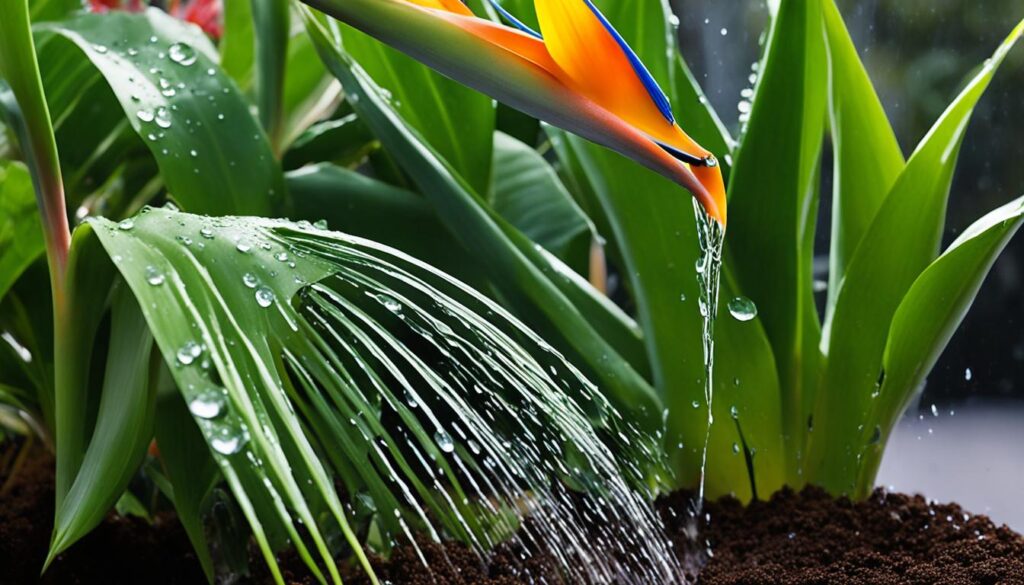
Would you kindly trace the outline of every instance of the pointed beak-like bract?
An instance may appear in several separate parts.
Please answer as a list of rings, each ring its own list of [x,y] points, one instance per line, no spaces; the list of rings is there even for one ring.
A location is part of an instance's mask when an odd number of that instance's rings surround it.
[[[459,0],[304,0],[315,7],[405,53],[452,78],[532,116],[617,151],[687,188],[718,223],[726,224],[726,197],[721,171],[714,156],[694,142],[676,123],[666,96],[632,50],[590,0],[534,0],[541,32],[528,29],[492,0],[492,4],[515,28],[478,18]]]

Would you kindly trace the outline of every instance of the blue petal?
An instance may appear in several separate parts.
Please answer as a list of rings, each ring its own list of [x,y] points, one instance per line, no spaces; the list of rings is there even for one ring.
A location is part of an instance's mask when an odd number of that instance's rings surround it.
[[[542,39],[542,35],[538,32],[529,27],[510,13],[499,4],[497,0],[489,0],[490,3],[501,16],[519,30],[538,39]]]
[[[635,72],[647,90],[655,104],[670,124],[675,122],[669,99],[637,55],[594,4],[591,0],[583,0],[618,44],[629,60]]]

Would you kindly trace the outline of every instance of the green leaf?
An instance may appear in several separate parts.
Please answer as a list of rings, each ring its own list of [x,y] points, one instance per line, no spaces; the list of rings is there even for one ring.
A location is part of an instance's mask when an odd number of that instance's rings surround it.
[[[575,277],[572,270],[556,262],[493,211],[453,168],[426,144],[406,125],[362,69],[334,46],[315,17],[308,13],[307,28],[328,68],[339,78],[349,95],[358,95],[351,102],[356,112],[379,138],[389,153],[402,163],[453,235],[457,237],[464,248],[478,258],[507,301],[529,322],[551,341],[574,357],[578,356],[594,373],[604,390],[624,407],[633,407],[646,424],[655,425],[660,410],[651,389],[637,372],[642,356],[639,334],[624,314],[615,310],[607,300]]]
[[[176,393],[158,398],[159,415],[156,419],[155,432],[162,467],[172,491],[169,497],[209,580],[213,582],[214,568],[202,518],[203,505],[213,488],[221,479],[218,467],[211,456],[205,441],[181,396]]]
[[[494,161],[494,182],[491,204],[496,211],[532,241],[542,246],[581,274],[586,275],[591,243],[597,235],[594,226],[568,193],[547,161],[531,147],[501,132],[495,134]]]
[[[827,87],[821,0],[782,0],[777,17],[772,22],[747,125],[737,148],[729,186],[729,221],[727,239],[727,257],[740,287],[756,304],[775,356],[782,393],[784,424],[788,450],[795,454],[800,450],[805,427],[804,404],[812,394],[817,377],[818,343],[820,326],[814,305],[812,268],[814,235],[817,218],[819,165],[823,138]],[[790,481],[799,483],[792,465]]]
[[[668,411],[666,445],[673,457],[679,485],[694,487],[699,482],[708,411],[704,400],[704,371],[701,316],[698,307],[699,292],[695,269],[699,251],[691,198],[677,186],[617,154],[569,136],[569,143],[578,155],[610,222],[625,259],[624,273],[629,280],[659,394]],[[778,382],[771,350],[760,322],[738,323],[730,315],[725,304],[740,292],[725,266],[716,331],[717,354],[714,412],[715,419],[709,448],[706,486],[708,498],[733,493],[743,499],[751,498],[750,481],[742,456],[734,455],[733,444],[743,444],[731,416],[733,406],[739,411],[747,444],[757,450],[758,492],[767,495],[782,484],[783,457]]]
[[[462,176],[473,190],[486,197],[491,185],[491,170],[495,121],[495,108],[492,99],[445,77],[413,59],[359,31],[341,24],[344,51],[352,56],[382,90],[390,105],[428,144]]]
[[[866,446],[863,455],[865,459],[858,481],[857,494],[866,495],[872,489],[885,445],[893,428],[915,393],[921,386],[970,308],[985,278],[1002,251],[1024,222],[1024,198],[1020,198],[990,213],[973,224],[936,260],[921,273],[902,300],[893,317],[886,344],[883,362],[885,378],[869,420],[878,425],[880,439]]]
[[[19,163],[0,161],[0,299],[2,299],[28,266],[42,255],[44,251],[43,233],[37,209],[31,178],[26,167]]]
[[[228,76],[232,78],[238,87],[243,91],[248,91],[253,83],[255,54],[255,40],[253,34],[253,20],[251,0],[224,0],[223,4],[224,8],[223,18],[224,22],[224,31],[218,47],[221,58],[221,67]]]
[[[286,170],[293,170],[308,164],[331,162],[341,166],[348,166],[357,164],[372,150],[376,147],[376,141],[364,123],[353,113],[340,118],[317,123],[309,128],[292,143],[283,158],[283,164]]]
[[[29,4],[30,8],[30,13],[32,22],[41,22],[51,20],[60,20],[66,17],[73,12],[80,10],[83,5],[81,0],[31,0]]]
[[[271,147],[276,152],[280,151],[285,130],[285,87],[289,49],[290,25],[289,4],[287,0],[251,0],[251,9],[253,17],[253,36],[255,40],[255,83],[260,120],[270,140]]]
[[[95,426],[74,481],[57,510],[46,566],[60,553],[99,524],[121,496],[137,470],[151,440],[156,392],[150,377],[152,338],[132,293],[123,284],[115,291],[112,303],[111,334]],[[92,278],[92,274],[77,273],[77,277]],[[84,419],[87,412],[81,411],[77,415]],[[58,426],[58,438],[64,429]]]
[[[856,456],[862,446],[872,438],[875,424],[869,419],[876,385],[883,373],[883,354],[892,318],[904,296],[921,273],[937,256],[941,240],[949,191],[958,154],[972,112],[1002,61],[1024,31],[1022,21],[943,114],[916,149],[885,200],[853,256],[836,297],[835,309],[827,323],[823,342],[827,348],[828,362],[822,382],[822,390],[814,415],[814,423],[830,430],[828,434],[811,442],[811,477],[837,494],[854,490],[860,466]]]
[[[299,27],[296,34],[290,38],[288,45],[288,56],[284,83],[283,104],[284,119],[281,149],[288,148],[304,131],[315,123],[329,116],[337,107],[342,98],[340,86],[334,77],[327,72],[308,36],[303,29]]]
[[[829,290],[828,310],[831,311],[850,260],[905,165],[904,158],[888,119],[833,0],[824,2],[824,18],[829,70],[829,99],[834,160],[832,241],[830,251]]]
[[[248,104],[228,77],[216,65],[216,53],[204,35],[195,27],[188,26],[158,10],[150,9],[141,14],[115,13],[81,15],[65,22],[41,25],[40,31],[66,38],[63,59],[72,60],[79,51],[99,70],[117,97],[132,128],[141,137],[159,165],[161,175],[169,191],[183,207],[195,212],[219,215],[230,213],[268,214],[272,205],[283,197],[282,177],[265,138],[249,111]]]
[[[479,290],[487,285],[481,278],[481,269],[474,258],[463,250],[458,242],[439,221],[428,201],[417,194],[397,188],[353,171],[330,165],[322,164],[288,173],[286,179],[289,191],[293,195],[297,216],[312,221],[325,220],[333,229],[392,246],[428,263],[465,282],[476,285]]]
[[[56,451],[57,456],[56,477],[56,510],[62,510],[64,502],[79,474],[89,443],[90,428],[89,411],[89,395],[94,377],[91,373],[96,343],[115,279],[115,272],[109,258],[86,235],[86,230],[76,229],[72,241],[67,270],[66,307],[62,312],[55,312],[55,341],[54,388]]]
[[[565,470],[569,440],[583,469],[589,469],[607,511],[621,504],[639,505],[583,411],[562,389],[563,382],[585,404],[608,441],[630,454],[630,465],[645,466],[641,434],[620,422],[604,399],[548,346],[494,304],[449,277],[381,245],[291,222],[253,218],[210,218],[153,208],[136,217],[131,228],[97,218],[79,231],[97,234],[134,293],[164,359],[273,571],[275,550],[290,543],[320,578],[340,581],[327,540],[337,535],[353,549],[364,567],[369,565],[334,486],[337,479],[348,494],[365,496],[375,507],[385,543],[411,529],[438,537],[443,531],[481,550],[491,546],[477,503],[489,501],[502,510],[528,493],[547,499],[557,469]],[[537,440],[528,444],[504,439],[533,433]]]

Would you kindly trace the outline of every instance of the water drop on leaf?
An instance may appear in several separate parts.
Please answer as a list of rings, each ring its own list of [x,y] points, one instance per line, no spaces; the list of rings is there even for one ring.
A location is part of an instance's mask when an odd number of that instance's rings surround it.
[[[183,66],[189,66],[195,63],[197,59],[197,55],[194,49],[186,43],[178,42],[170,46],[168,53],[169,58],[174,62]]]
[[[146,280],[149,285],[156,286],[162,285],[165,281],[165,275],[153,266],[146,266]]]
[[[201,392],[192,399],[189,403],[189,409],[192,414],[200,418],[207,419],[214,419],[221,415],[224,411],[226,400],[223,391],[219,388],[211,388]]]
[[[450,435],[446,432],[442,430],[439,430],[435,433],[434,438],[441,450],[446,453],[453,453],[455,449],[454,443]]]
[[[272,290],[266,287],[261,287],[256,291],[255,296],[257,303],[260,307],[266,308],[271,306],[275,300],[275,296]]]
[[[732,316],[739,321],[745,322],[753,320],[757,315],[757,307],[751,300],[745,297],[736,297],[728,303],[728,308]]]
[[[188,366],[194,362],[202,353],[202,347],[194,341],[189,341],[179,349],[176,355],[178,362],[182,365]]]

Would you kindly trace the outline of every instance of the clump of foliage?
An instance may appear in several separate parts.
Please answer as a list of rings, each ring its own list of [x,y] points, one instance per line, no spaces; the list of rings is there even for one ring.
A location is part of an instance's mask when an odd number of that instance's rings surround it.
[[[227,0],[220,24],[199,8],[201,30],[156,9],[83,13],[76,1],[5,2],[0,10],[0,395],[5,425],[51,442],[58,458],[58,509],[51,558],[93,528],[112,507],[139,511],[138,483],[160,491],[182,519],[208,574],[239,569],[239,551],[253,535],[275,572],[274,552],[293,545],[322,580],[338,580],[335,556],[381,547],[410,529],[443,532],[484,549],[515,531],[515,490],[542,491],[554,476],[582,492],[595,483],[620,489],[614,471],[639,484],[692,487],[705,480],[708,496],[765,497],[785,485],[821,484],[833,492],[864,496],[871,487],[889,433],[962,319],[993,262],[1024,219],[1024,199],[985,215],[940,253],[950,179],[973,108],[1024,28],[1017,26],[906,159],[832,0],[780,0],[773,7],[748,118],[735,139],[724,129],[677,49],[669,10],[663,0],[594,0],[657,81],[685,131],[715,155],[727,185],[729,217],[716,338],[713,404],[706,405],[698,282],[693,267],[701,255],[689,197],[678,184],[621,155],[512,110],[335,19],[351,20],[345,0],[311,1],[323,14],[283,0]],[[812,264],[825,139],[834,147],[829,290],[823,319],[816,310]],[[500,7],[543,35],[529,0],[507,0]],[[625,304],[605,297],[606,265],[622,278]],[[488,2],[468,2],[475,16],[499,22],[502,15]],[[508,508],[479,506],[491,492],[506,494]],[[518,446],[478,443],[491,430]],[[595,437],[621,456],[616,464]]]

